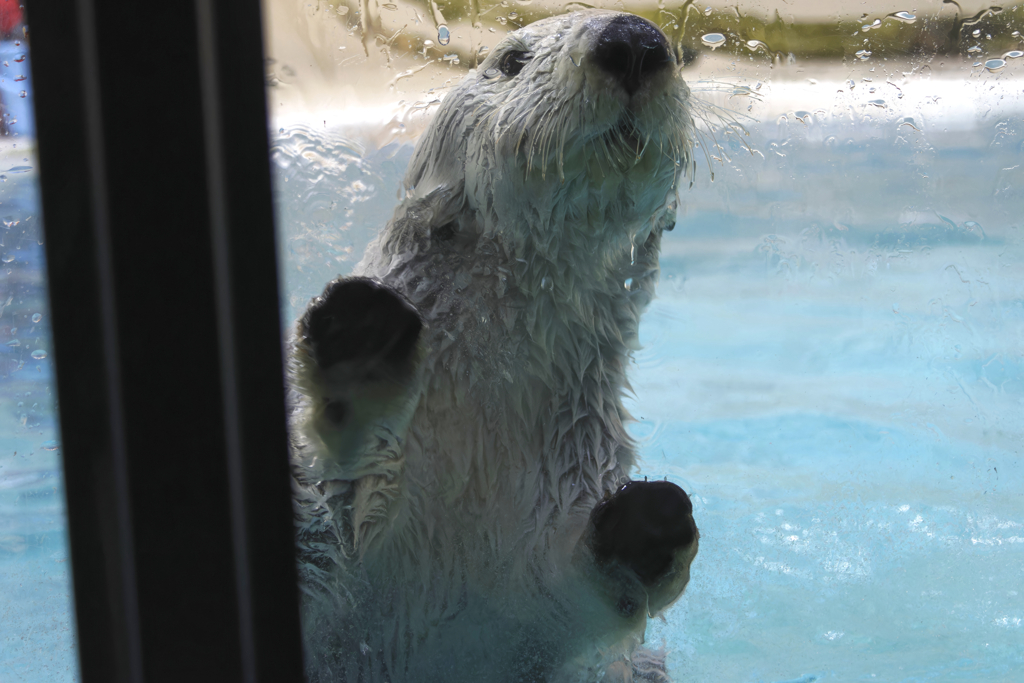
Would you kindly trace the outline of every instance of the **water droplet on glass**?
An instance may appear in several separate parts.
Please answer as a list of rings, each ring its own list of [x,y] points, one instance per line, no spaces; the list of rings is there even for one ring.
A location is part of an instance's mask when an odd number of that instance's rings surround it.
[[[983,64],[988,71],[993,72],[1003,69],[1006,65],[1006,61],[1002,59],[992,59],[987,61]]]
[[[40,313],[36,313],[32,315],[31,319],[33,323],[38,323],[40,322],[42,318],[42,314]]]
[[[27,96],[27,91],[23,90],[21,92],[20,90],[19,97],[22,98],[26,98]]]
[[[704,15],[707,16],[711,16],[712,12],[713,11],[711,7],[706,7],[704,11]]]
[[[497,69],[493,68],[488,68],[490,69],[485,70],[483,74],[485,78],[490,79],[495,79],[499,77],[501,73]]]
[[[886,108],[886,104],[885,100],[881,99],[877,99],[873,100],[869,100],[868,104],[881,108]]]
[[[633,278],[627,278],[624,282],[624,289],[627,291],[633,291],[634,282]]]
[[[451,39],[451,33],[446,25],[440,25],[438,28],[438,41],[441,46],[448,45]]]
[[[973,46],[969,48],[968,47],[967,52],[972,54],[976,53],[980,53],[983,49],[979,46]]]
[[[17,62],[15,63],[20,63],[25,61],[26,57],[27,56],[23,53],[16,55],[13,61]]]
[[[1008,52],[1004,55],[1004,59],[1015,59],[1024,56],[1024,51],[1016,50]]]
[[[20,340],[16,339],[11,339],[10,341],[6,342],[6,346],[13,347],[20,346]]]
[[[12,254],[4,254],[1,260],[2,260],[3,263],[10,263],[14,261],[16,257]]]
[[[59,442],[55,440],[49,440],[42,443],[41,446],[42,449],[48,451],[54,451],[58,450],[59,446]]]
[[[855,55],[858,58],[863,61],[868,59],[871,56],[872,52],[867,50],[861,50],[855,53]]]
[[[972,32],[972,36],[976,37],[980,36],[981,31],[979,30],[981,29],[976,29]]]
[[[863,33],[873,29],[879,28],[881,25],[881,19],[876,19],[870,24],[862,25],[861,29]]]
[[[701,39],[704,44],[714,49],[723,45],[726,41],[726,37],[720,33],[709,33],[702,36]]]
[[[27,76],[23,75],[19,75],[14,78],[15,83],[16,82],[21,82],[27,80]]]
[[[900,11],[892,14],[890,16],[902,22],[910,24],[916,22],[917,17],[913,14],[909,12],[905,11]]]
[[[478,56],[479,58],[483,58],[488,54],[490,50],[489,46],[481,46],[478,51]]]
[[[541,290],[553,290],[553,281],[549,276],[544,276],[541,281]]]
[[[389,3],[381,5],[383,6],[381,7],[390,11],[397,11],[399,7],[395,4]]]
[[[518,13],[514,11],[510,11],[507,16],[510,20],[514,20],[518,18]]]
[[[37,349],[31,353],[31,357],[36,360],[41,360],[47,358],[47,352],[41,349]]]

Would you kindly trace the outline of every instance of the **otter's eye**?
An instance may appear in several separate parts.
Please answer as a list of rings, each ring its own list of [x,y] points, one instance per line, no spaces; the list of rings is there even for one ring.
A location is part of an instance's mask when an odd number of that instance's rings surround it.
[[[521,51],[511,51],[500,58],[499,68],[504,75],[508,77],[514,77],[520,73],[526,64],[530,61],[531,57],[529,53]]]

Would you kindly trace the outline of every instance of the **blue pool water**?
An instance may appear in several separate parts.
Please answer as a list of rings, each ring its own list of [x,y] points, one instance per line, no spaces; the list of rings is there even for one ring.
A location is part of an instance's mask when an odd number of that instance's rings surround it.
[[[959,101],[993,89],[1004,94],[959,119],[955,109],[932,114],[924,103],[883,111],[854,98],[837,114],[834,91],[809,104],[777,82],[746,124],[753,155],[733,136],[721,136],[729,159],[700,166],[693,188],[684,190],[678,226],[664,241],[662,282],[640,330],[644,349],[634,355],[633,429],[644,459],[639,475],[671,478],[692,494],[702,539],[690,586],[681,601],[649,628],[648,643],[668,649],[670,668],[678,681],[1018,681],[1024,671],[1024,210],[1024,109],[1021,80],[969,71],[973,90],[937,83]],[[34,169],[7,173],[1,186],[0,399],[0,681],[76,681],[63,509],[49,358],[32,358],[49,345]],[[349,140],[346,133],[288,125],[275,134],[273,152],[284,280],[282,306],[286,327],[328,280],[353,268],[367,242],[390,215],[410,148],[399,143],[378,150]],[[9,141],[3,145],[0,171],[35,164]]]
[[[0,307],[0,519],[0,681],[56,682],[77,680],[63,490],[54,404],[52,367],[36,177],[30,142],[18,138],[0,143]]]
[[[43,255],[33,135],[30,68],[26,46],[3,40],[0,44],[0,95],[12,135],[0,139],[0,681],[71,681],[77,679],[61,467],[57,443]]]

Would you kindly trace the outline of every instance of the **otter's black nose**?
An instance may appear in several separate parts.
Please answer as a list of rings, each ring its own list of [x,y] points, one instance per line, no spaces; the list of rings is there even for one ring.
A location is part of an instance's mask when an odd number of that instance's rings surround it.
[[[592,550],[599,562],[617,561],[631,568],[645,585],[651,586],[670,569],[675,554],[693,543],[698,533],[692,514],[692,504],[687,494],[678,485],[665,481],[634,481],[628,483],[607,500],[595,507],[591,517],[593,534],[590,540]]]
[[[594,47],[594,56],[598,65],[606,72],[618,79],[629,95],[633,95],[651,76],[669,67],[672,61],[667,40],[660,30],[652,23],[636,15],[622,15],[613,19],[603,30]]]

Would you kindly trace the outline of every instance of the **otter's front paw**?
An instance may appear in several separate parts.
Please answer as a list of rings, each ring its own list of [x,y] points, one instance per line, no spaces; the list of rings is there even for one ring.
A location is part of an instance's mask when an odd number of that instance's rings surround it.
[[[624,568],[634,573],[648,592],[648,614],[655,615],[680,596],[689,580],[690,566],[697,553],[699,534],[692,515],[692,505],[686,492],[675,484],[665,481],[632,481],[622,487],[608,499],[598,504],[591,513],[586,540],[598,565],[617,572]]]
[[[299,324],[294,366],[296,387],[310,398],[310,412],[304,425],[321,439],[331,455],[353,471],[346,473],[352,476],[360,473],[359,458],[366,454],[372,431],[378,428],[399,437],[407,424],[417,391],[417,367],[421,352],[419,341],[424,325],[414,307],[392,289],[366,278],[348,278],[331,282],[320,297],[313,300]]]
[[[351,278],[334,281],[326,288],[323,294],[312,302],[302,320],[302,339],[309,347],[317,364],[322,368],[329,368],[339,363],[352,364],[371,376],[376,373],[399,375],[407,370],[412,361],[418,338],[423,325],[415,309],[395,292],[376,282],[365,278]]]

